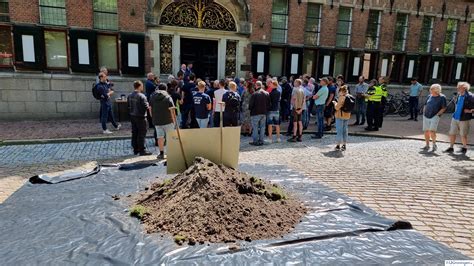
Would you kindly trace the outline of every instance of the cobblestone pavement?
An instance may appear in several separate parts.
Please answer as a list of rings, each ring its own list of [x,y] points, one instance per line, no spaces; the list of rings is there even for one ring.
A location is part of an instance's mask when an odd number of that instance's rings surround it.
[[[334,136],[326,136],[323,140],[315,141],[305,135],[303,143],[277,143],[260,147],[248,146],[249,138],[243,138],[240,156],[240,163],[261,163],[285,165],[361,202],[385,216],[395,219],[402,219],[411,222],[417,230],[434,239],[450,246],[474,258],[474,151],[470,150],[466,156],[458,154],[449,155],[441,153],[423,153],[420,148],[424,143],[413,140],[398,140],[362,137],[351,137],[347,152],[342,153],[333,151]],[[39,173],[56,172],[77,167],[81,169],[91,166],[91,161],[119,162],[125,159],[132,160],[151,160],[152,156],[139,158],[132,156],[128,140],[118,140],[90,143],[86,142],[62,144],[6,146],[0,147],[0,203],[24,183],[26,178]],[[440,144],[440,150],[447,148],[447,144]]]

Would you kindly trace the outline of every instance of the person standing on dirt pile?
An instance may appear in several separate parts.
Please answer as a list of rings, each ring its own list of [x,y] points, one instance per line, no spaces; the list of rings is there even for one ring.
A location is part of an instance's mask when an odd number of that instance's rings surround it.
[[[418,121],[417,116],[418,118],[418,113],[419,99],[421,95],[423,90],[423,86],[417,81],[417,78],[412,78],[411,80],[409,104],[410,116],[411,117],[407,120],[411,120]]]
[[[132,137],[131,141],[134,152],[135,155],[139,154],[140,156],[151,155],[152,153],[148,152],[145,147],[145,141],[147,130],[146,122],[147,112],[149,109],[149,105],[146,97],[143,93],[143,85],[141,81],[135,81],[133,85],[134,87],[134,92],[129,95],[127,99],[128,107],[129,112],[131,121],[132,129]]]
[[[293,123],[293,137],[287,140],[290,142],[297,142],[295,141],[301,142],[302,140],[303,125],[302,118],[303,111],[306,107],[306,99],[304,90],[302,86],[302,80],[297,78],[294,82],[295,86],[292,91],[291,105],[292,111],[292,117],[289,121]],[[322,118],[322,112],[321,115]]]
[[[430,89],[430,94],[424,107],[423,118],[423,128],[426,145],[423,149],[427,152],[430,148],[430,136],[433,143],[432,151],[434,152],[437,150],[436,139],[436,135],[437,129],[441,115],[445,112],[447,103],[446,98],[441,92],[441,86],[438,84],[433,84]]]
[[[167,132],[172,131],[175,129],[171,112],[169,108],[174,106],[172,97],[167,93],[167,91],[160,88],[152,95],[150,100],[151,110],[153,121],[157,133],[159,152],[158,159],[165,159],[164,151],[164,147],[165,139]]]
[[[454,145],[457,135],[460,135],[463,147],[459,150],[464,155],[467,151],[468,136],[470,129],[470,120],[472,119],[474,112],[474,95],[469,92],[470,88],[470,84],[466,82],[459,82],[457,86],[457,93],[456,106],[455,111],[452,118],[451,123],[449,134],[450,138],[450,147],[444,152],[450,153],[454,152]]]
[[[365,77],[360,75],[359,79],[359,83],[355,86],[356,100],[356,122],[351,125],[355,126],[359,125],[363,125],[365,124],[366,114],[366,103],[364,95],[366,94],[369,86],[365,81]]]
[[[379,130],[378,126],[378,122],[377,118],[383,115],[381,107],[382,95],[383,94],[381,88],[377,84],[377,80],[374,79],[369,82],[369,87],[365,96],[367,104],[367,108],[366,112],[367,122],[368,126],[364,129],[367,131],[377,131]]]
[[[121,128],[121,125],[116,122],[113,114],[112,107],[111,96],[113,95],[114,91],[110,86],[108,82],[107,75],[101,71],[99,74],[99,82],[96,86],[100,96],[100,119],[103,131],[103,134],[111,134],[112,132],[107,129],[107,122],[110,121],[117,131]]]
[[[223,96],[222,101],[225,105],[225,109],[223,115],[223,126],[228,127],[238,126],[239,124],[241,100],[240,96],[237,90],[237,84],[231,80],[228,85],[229,89]]]
[[[256,87],[257,91],[253,93],[250,99],[249,106],[250,113],[251,117],[252,129],[252,135],[253,141],[249,145],[260,146],[264,144],[265,126],[266,115],[270,107],[270,97],[268,93],[264,90],[263,85],[261,81],[256,81]]]

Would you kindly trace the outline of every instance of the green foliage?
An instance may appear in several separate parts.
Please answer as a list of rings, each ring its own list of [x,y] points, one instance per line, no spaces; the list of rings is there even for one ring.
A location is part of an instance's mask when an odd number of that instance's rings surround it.
[[[134,205],[130,210],[130,216],[135,217],[141,220],[143,219],[145,215],[149,214],[147,208],[141,205]]]

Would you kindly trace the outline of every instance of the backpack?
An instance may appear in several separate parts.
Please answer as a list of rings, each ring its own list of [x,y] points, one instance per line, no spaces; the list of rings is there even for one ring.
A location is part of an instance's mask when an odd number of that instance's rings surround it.
[[[99,100],[101,99],[101,95],[99,91],[99,89],[97,85],[98,85],[98,83],[94,83],[92,87],[92,94],[95,99]]]
[[[239,97],[235,94],[237,93],[229,92],[225,107],[225,110],[229,112],[236,113],[239,111],[240,102]]]
[[[343,105],[341,109],[343,112],[350,113],[354,110],[355,104],[355,100],[354,96],[348,94],[345,96],[345,100]]]

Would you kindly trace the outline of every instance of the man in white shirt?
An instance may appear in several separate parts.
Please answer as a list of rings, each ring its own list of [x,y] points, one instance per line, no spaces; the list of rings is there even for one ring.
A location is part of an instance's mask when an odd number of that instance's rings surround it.
[[[220,125],[221,113],[225,112],[225,106],[218,103],[222,103],[222,99],[224,94],[227,92],[225,88],[225,79],[224,81],[223,79],[219,81],[219,89],[214,92],[213,109],[213,123],[214,127],[219,127]]]

